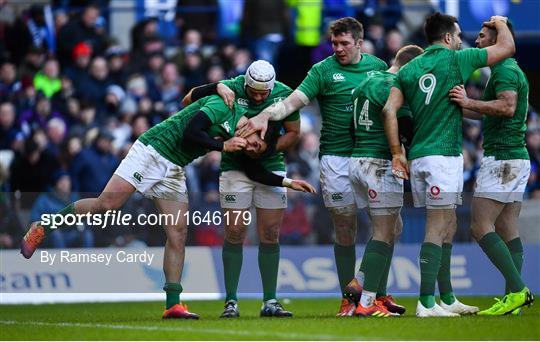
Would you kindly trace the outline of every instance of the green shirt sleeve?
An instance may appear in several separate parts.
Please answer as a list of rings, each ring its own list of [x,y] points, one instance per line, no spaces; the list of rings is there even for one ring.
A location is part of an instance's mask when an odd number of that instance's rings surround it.
[[[235,94],[239,94],[239,91],[242,90],[244,82],[243,81],[243,77],[240,81],[241,76],[238,76],[238,77],[226,80],[223,80],[219,82],[225,85],[231,89]],[[241,86],[240,84],[241,82]]]
[[[519,87],[518,80],[519,82],[519,77],[513,69],[507,68],[500,68],[491,75],[493,82],[493,88],[496,94],[509,90],[513,91],[518,92]]]
[[[467,81],[470,76],[476,69],[481,68],[487,66],[487,49],[471,48],[465,49],[456,51],[456,54],[460,72],[464,82]]]
[[[298,88],[301,91],[307,96],[309,100],[311,100],[321,93],[324,88],[323,78],[320,72],[319,64],[315,64],[309,71],[306,77],[302,82]]]
[[[213,95],[206,103],[206,104],[199,109],[204,112],[210,119],[213,124],[218,124],[222,123],[226,121],[229,113],[230,113],[231,109],[227,107],[221,98],[217,95]]]

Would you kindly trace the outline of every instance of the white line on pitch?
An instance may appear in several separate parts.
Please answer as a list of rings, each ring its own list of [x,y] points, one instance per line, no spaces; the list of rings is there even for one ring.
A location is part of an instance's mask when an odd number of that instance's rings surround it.
[[[0,324],[11,325],[30,325],[41,326],[64,327],[91,328],[111,329],[120,330],[132,330],[155,331],[179,331],[200,332],[220,335],[234,335],[257,336],[262,336],[277,337],[289,339],[326,340],[342,339],[340,337],[331,335],[315,334],[288,333],[278,332],[252,331],[233,331],[217,329],[210,329],[206,328],[182,326],[177,328],[159,325],[153,326],[142,326],[115,324],[87,323],[63,322],[22,321],[6,320],[1,320]]]

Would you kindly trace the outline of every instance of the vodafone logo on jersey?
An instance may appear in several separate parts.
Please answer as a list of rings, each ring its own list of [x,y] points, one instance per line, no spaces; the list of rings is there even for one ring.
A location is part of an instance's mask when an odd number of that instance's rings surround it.
[[[371,199],[375,199],[377,196],[377,192],[375,190],[371,189],[369,189],[368,192],[368,194]]]

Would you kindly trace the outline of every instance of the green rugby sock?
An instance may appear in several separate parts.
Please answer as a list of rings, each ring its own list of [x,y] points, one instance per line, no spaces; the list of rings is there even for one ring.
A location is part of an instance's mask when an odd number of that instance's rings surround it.
[[[519,274],[521,274],[523,259],[523,246],[520,237],[511,240],[506,243],[510,253],[515,266]],[[506,286],[506,290],[505,294],[510,292],[508,284]]]
[[[243,244],[233,244],[225,241],[222,250],[222,258],[224,270],[224,278],[226,293],[226,301],[231,300],[237,301],[237,291],[243,259]]]
[[[382,241],[374,240],[370,240],[366,246],[362,260],[361,268],[364,273],[364,281],[363,288],[370,292],[376,293],[382,278],[386,269],[387,260],[391,246]]]
[[[335,242],[334,247],[335,260],[340,287],[342,292],[342,294],[347,284],[354,278],[355,269],[356,257],[355,245],[347,246],[343,246],[336,243]]]
[[[437,279],[440,295],[441,293],[441,299],[445,304],[450,305],[456,300],[453,294],[453,290],[451,282],[450,266],[451,262],[452,244],[448,243],[443,243],[442,246],[441,261],[441,265],[438,274]]]
[[[163,290],[166,292],[166,308],[168,309],[175,305],[180,303],[180,294],[183,290],[181,284],[177,283],[165,283]]]
[[[276,293],[279,264],[280,254],[280,247],[278,243],[274,244],[260,243],[259,247],[258,260],[259,268],[261,276],[263,288],[263,301],[267,301],[272,299],[276,299]]]
[[[421,247],[420,254],[420,269],[421,273],[420,296],[420,300],[423,306],[427,308],[432,308],[435,302],[434,300],[435,284],[439,271],[441,260],[442,248],[435,244],[428,242],[424,242]]]
[[[387,294],[387,286],[389,274],[391,268],[391,264],[393,256],[394,248],[394,244],[392,243],[387,251],[387,258],[383,275],[379,283],[379,287],[378,287],[376,296],[379,297],[388,295]]]
[[[510,292],[520,292],[525,286],[511,256],[507,247],[498,234],[494,232],[490,232],[483,236],[479,243],[480,246],[484,252],[495,266],[497,267],[504,277],[507,285]]]

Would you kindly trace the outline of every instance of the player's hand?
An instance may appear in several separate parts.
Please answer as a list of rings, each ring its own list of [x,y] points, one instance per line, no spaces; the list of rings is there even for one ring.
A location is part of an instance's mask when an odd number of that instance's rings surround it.
[[[492,16],[490,19],[490,21],[494,21],[493,22],[497,21],[501,21],[505,24],[507,23],[508,19],[507,17],[503,16],[495,15],[497,16]]]
[[[407,160],[404,153],[400,153],[402,154],[397,154],[393,155],[392,162],[392,173],[395,177],[407,180],[408,178],[409,180],[409,169],[408,165]]]
[[[244,138],[260,130],[261,139],[265,140],[264,139],[268,126],[268,115],[263,112],[257,115],[258,116],[253,117],[248,120],[243,124],[239,124],[237,129],[236,135]]]
[[[483,25],[484,26],[485,26],[492,29],[496,29],[496,22],[498,21],[506,25],[508,19],[507,17],[499,16],[492,16],[489,21],[484,22]]]
[[[224,142],[223,149],[224,152],[236,152],[242,150],[247,144],[247,143],[246,139],[239,137],[234,137],[230,139],[229,139]]]
[[[291,189],[303,192],[309,193],[316,194],[316,190],[312,185],[307,182],[303,180],[294,180],[293,178],[291,185]]]
[[[228,107],[232,109],[234,104],[235,97],[235,93],[227,86],[225,84],[219,83],[217,85],[217,92],[218,94],[223,100]]]
[[[449,97],[451,101],[455,103],[464,108],[467,108],[469,103],[469,99],[467,95],[466,91],[463,85],[457,85],[449,91]]]

